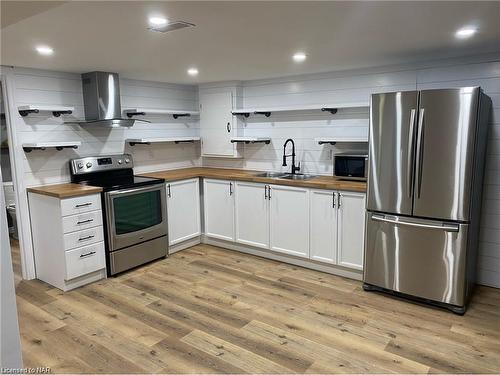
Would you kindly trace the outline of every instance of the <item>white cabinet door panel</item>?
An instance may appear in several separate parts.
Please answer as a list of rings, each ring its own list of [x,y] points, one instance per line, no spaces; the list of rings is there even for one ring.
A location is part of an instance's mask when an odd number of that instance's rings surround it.
[[[232,114],[233,107],[232,104],[232,91],[228,91],[217,93],[206,93],[200,94],[200,133],[202,140],[202,156],[229,157],[236,157],[236,145],[230,142],[231,137],[235,134],[233,127],[234,116]]]
[[[310,190],[310,197],[310,259],[328,263],[335,264],[337,260],[337,220],[336,193],[328,190]]]
[[[234,182],[225,180],[204,179],[204,215],[205,235],[211,237],[232,241],[234,241]]]
[[[199,179],[194,179],[184,180],[167,183],[167,207],[169,244],[172,245],[201,235],[200,212],[200,202]]]
[[[365,228],[365,194],[359,193],[343,191],[339,193],[338,206],[338,264],[343,266],[361,270],[363,269],[364,244]]]
[[[269,210],[265,184],[259,184],[243,182],[235,182],[235,216],[236,242],[263,248],[269,248]]]
[[[275,185],[271,185],[270,190],[270,246],[271,250],[307,258],[309,257],[309,189]]]

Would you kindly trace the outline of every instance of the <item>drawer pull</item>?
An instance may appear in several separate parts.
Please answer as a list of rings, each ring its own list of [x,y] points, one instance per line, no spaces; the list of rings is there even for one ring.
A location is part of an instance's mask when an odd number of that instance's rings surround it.
[[[95,237],[94,235],[90,235],[86,237],[79,238],[78,241],[83,241],[91,239]]]
[[[91,251],[91,252],[83,254],[80,255],[80,258],[83,258],[91,255],[96,254],[96,251]]]
[[[75,205],[75,208],[79,208],[88,206],[92,205],[92,202],[86,202],[88,203],[79,204]]]
[[[79,225],[92,222],[94,219],[89,219],[87,220],[79,221],[75,224]]]

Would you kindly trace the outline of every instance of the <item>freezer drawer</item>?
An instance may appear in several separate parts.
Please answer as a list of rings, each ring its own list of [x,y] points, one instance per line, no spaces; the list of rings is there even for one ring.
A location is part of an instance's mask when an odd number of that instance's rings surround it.
[[[367,216],[367,232],[365,248],[364,282],[376,286],[418,297],[434,301],[460,306],[465,305],[466,250],[468,231],[468,225],[416,219],[390,215],[382,215],[370,212]]]

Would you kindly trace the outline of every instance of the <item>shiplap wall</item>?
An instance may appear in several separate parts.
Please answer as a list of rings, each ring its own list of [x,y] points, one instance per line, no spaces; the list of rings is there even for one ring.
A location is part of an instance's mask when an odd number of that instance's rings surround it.
[[[130,146],[123,141],[127,138],[135,138],[185,136],[199,135],[198,118],[180,118],[176,120],[166,115],[145,117],[150,123],[136,122],[134,126],[129,128],[107,128],[96,125],[63,124],[65,122],[84,118],[83,99],[80,75],[48,72],[22,70],[15,73],[15,106],[34,104],[75,106],[75,112],[69,116],[54,117],[49,113],[32,114],[23,118],[16,112],[17,145],[28,142],[59,141],[82,141],[82,146],[76,150],[68,149],[60,151],[50,149],[21,154],[24,160],[24,180],[26,186],[54,183],[69,181],[70,177],[69,173],[68,160],[72,158],[93,155],[115,154],[129,152],[133,154],[137,172],[184,167],[199,163],[199,144],[159,144]],[[137,107],[197,110],[197,88],[193,86],[186,86],[128,80],[122,79],[120,83],[122,108]]]
[[[247,82],[242,83],[244,107],[256,108],[366,101],[372,93],[405,90],[467,86],[481,86],[492,99],[493,107],[491,116],[484,187],[484,201],[481,223],[479,269],[478,280],[481,284],[500,287],[500,55],[490,55],[485,57],[426,63],[411,67],[388,67],[329,73]],[[368,130],[369,110],[358,108],[341,110],[334,116],[316,111],[297,113],[274,113],[270,118],[251,116],[246,122],[243,135],[254,136],[269,136],[273,139],[270,145],[245,145],[244,158],[239,160],[219,159],[204,159],[202,165],[278,171],[290,168],[281,166],[284,140],[292,137],[296,143],[298,159],[302,166],[302,172],[331,175],[333,171],[333,153],[365,148],[358,144],[318,145],[314,138],[329,136],[347,137],[366,136]]]
[[[175,120],[171,116],[163,115],[146,117],[151,123],[136,122],[132,128],[107,128],[96,125],[65,124],[64,122],[84,119],[82,88],[80,75],[65,73],[18,68],[2,68],[2,75],[7,76],[8,84],[9,112],[15,134],[12,135],[16,162],[16,168],[20,198],[17,209],[22,219],[21,229],[22,233],[21,245],[24,249],[25,265],[32,265],[31,233],[28,210],[26,188],[30,186],[68,182],[70,178],[68,161],[73,158],[95,155],[117,154],[127,152],[133,155],[136,173],[193,166],[200,164],[199,143],[188,144],[159,143],[155,144],[130,146],[123,141],[127,138],[193,136],[199,134],[199,119],[183,117]],[[134,107],[179,109],[180,110],[198,110],[198,86],[170,84],[120,79],[122,108]],[[74,113],[57,118],[48,113],[31,114],[26,117],[20,117],[16,107],[29,104],[75,106]],[[43,151],[35,150],[30,153],[25,153],[22,148],[23,143],[46,141],[82,141],[82,146],[75,150],[67,149],[60,151],[49,149]],[[33,266],[26,269],[27,277],[34,276]]]

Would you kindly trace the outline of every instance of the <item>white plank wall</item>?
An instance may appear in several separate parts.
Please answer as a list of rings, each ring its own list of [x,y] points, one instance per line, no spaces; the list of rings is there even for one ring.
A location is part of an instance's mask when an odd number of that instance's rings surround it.
[[[199,135],[198,118],[184,118],[175,120],[167,115],[145,117],[150,123],[136,122],[132,128],[104,128],[97,125],[82,125],[64,124],[64,122],[84,118],[83,100],[80,76],[71,74],[61,74],[36,71],[22,71],[15,74],[15,106],[34,104],[75,106],[75,111],[71,116],[52,117],[50,113],[31,114],[23,118],[16,113],[17,120],[18,144],[40,141],[82,141],[82,146],[76,150],[67,149],[60,151],[50,149],[23,154],[24,164],[24,180],[26,186],[54,183],[69,181],[68,159],[78,157],[92,155],[114,154],[128,152],[133,154],[137,172],[151,171],[197,165],[199,161],[199,144],[159,144],[130,146],[123,141],[127,138],[135,138],[186,136]],[[137,81],[121,79],[121,94],[122,108],[132,107],[161,108],[192,110],[197,110],[197,87]]]
[[[404,90],[466,86],[481,86],[492,99],[493,107],[490,124],[481,226],[478,282],[485,285],[500,287],[500,55],[490,55],[476,58],[423,63],[417,66],[395,67],[383,67],[361,70],[319,74],[246,82],[242,85],[244,107],[258,108],[316,104],[368,101],[371,93]],[[251,116],[246,122],[243,135],[254,136],[269,136],[273,139],[270,145],[245,145],[243,160],[203,159],[203,165],[277,171],[284,171],[290,168],[281,166],[284,140],[292,137],[296,143],[298,159],[301,163],[302,172],[329,175],[333,173],[333,153],[367,147],[360,144],[343,144],[319,146],[314,139],[326,136],[360,136],[368,134],[369,109],[341,109],[335,116],[317,111],[273,114],[270,118]]]

